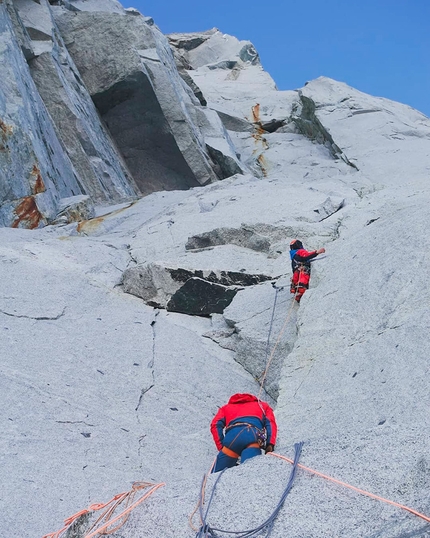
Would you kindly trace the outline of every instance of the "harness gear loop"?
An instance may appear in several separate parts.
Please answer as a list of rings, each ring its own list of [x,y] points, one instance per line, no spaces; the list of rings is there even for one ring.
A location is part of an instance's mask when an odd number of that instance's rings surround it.
[[[246,429],[251,429],[255,430],[256,441],[260,449],[265,449],[267,442],[267,431],[265,427],[259,428],[252,424],[244,422],[237,422],[229,424],[225,429],[225,433],[237,426],[242,426],[248,428]],[[233,442],[234,442],[243,430],[241,430],[235,438]],[[263,411],[263,417],[265,417],[264,410]]]

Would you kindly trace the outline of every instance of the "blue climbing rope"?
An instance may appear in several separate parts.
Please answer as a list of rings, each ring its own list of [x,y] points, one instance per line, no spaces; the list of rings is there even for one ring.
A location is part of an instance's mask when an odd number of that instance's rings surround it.
[[[295,453],[292,467],[288,483],[277,505],[271,515],[259,526],[245,531],[234,531],[211,527],[207,522],[208,515],[210,506],[214,497],[215,491],[218,484],[225,469],[220,473],[215,482],[209,499],[207,509],[203,515],[203,501],[200,497],[200,513],[202,525],[196,535],[196,538],[223,538],[218,533],[234,535],[238,538],[251,538],[255,537],[264,530],[266,533],[264,538],[269,538],[272,532],[275,521],[293,485],[303,445],[303,441],[294,445]]]

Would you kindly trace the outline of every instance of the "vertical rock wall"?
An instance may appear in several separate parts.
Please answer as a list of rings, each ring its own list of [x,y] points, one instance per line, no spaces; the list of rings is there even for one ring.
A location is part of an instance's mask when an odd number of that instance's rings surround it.
[[[142,192],[151,192],[157,190],[187,188],[212,181],[217,178],[204,145],[203,137],[188,111],[195,105],[178,74],[168,43],[162,34],[139,14],[129,13],[123,14],[81,12],[77,13],[55,10],[56,19],[67,46],[99,111],[120,149]],[[98,34],[98,39],[94,41],[93,34]]]
[[[202,185],[246,171],[226,130],[216,114],[205,106],[204,96],[196,97],[194,83],[182,67],[182,79],[168,41],[149,18],[132,9],[126,10],[116,1],[84,0],[3,0],[1,14],[3,80],[1,89],[3,153],[0,160],[1,187],[0,194],[0,225],[38,227],[53,221],[65,203],[59,200],[86,195],[90,203],[105,205],[123,202],[154,191],[184,189]]]
[[[0,4],[0,201],[0,225],[5,226],[34,228],[44,225],[55,216],[58,200],[63,197],[73,196],[85,192],[70,161],[64,152],[54,130],[51,120],[31,78],[25,59],[15,36],[9,12],[13,7],[10,2]],[[24,29],[20,27],[21,35],[24,35]],[[28,39],[26,50],[30,52]]]
[[[29,62],[30,70],[39,92],[53,120],[57,132],[86,190],[93,200],[100,203],[121,201],[136,196],[139,191],[115,147],[108,133],[100,121],[97,111],[66,49],[58,32],[54,31],[54,39],[52,51],[43,53]]]

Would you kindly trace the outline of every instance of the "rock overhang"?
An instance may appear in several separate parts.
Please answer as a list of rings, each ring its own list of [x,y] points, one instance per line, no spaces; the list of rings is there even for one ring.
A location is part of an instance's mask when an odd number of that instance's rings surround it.
[[[158,308],[164,308],[168,311],[184,313],[190,315],[208,316],[212,314],[220,314],[230,304],[237,292],[247,286],[252,286],[268,280],[272,280],[272,276],[261,274],[249,274],[245,271],[240,272],[211,269],[207,270],[189,269],[182,267],[167,266],[151,262],[144,265],[131,267],[124,272],[122,279],[122,287],[124,291],[142,298],[150,306]]]

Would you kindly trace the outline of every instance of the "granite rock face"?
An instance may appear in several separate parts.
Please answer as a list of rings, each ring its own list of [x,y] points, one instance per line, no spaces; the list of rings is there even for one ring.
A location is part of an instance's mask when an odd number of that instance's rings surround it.
[[[276,452],[291,458],[295,441],[304,441],[301,464],[429,516],[429,363],[428,264],[430,119],[409,107],[362,93],[344,84],[322,77],[295,91],[280,92],[262,67],[253,46],[217,31],[169,36],[172,53],[152,20],[113,1],[68,0],[0,2],[0,144],[0,358],[1,459],[0,534],[12,538],[43,535],[61,528],[63,519],[95,502],[106,502],[138,479],[166,483],[115,533],[127,538],[154,536],[188,538],[195,535],[188,522],[201,490],[201,480],[217,453],[208,428],[214,413],[236,392],[252,392],[275,407],[279,431]],[[412,513],[336,485],[302,468],[273,526],[271,537],[428,537],[430,524]],[[261,523],[275,508],[289,479],[290,464],[273,456],[255,458],[222,474],[207,517],[208,526],[230,530],[248,529]],[[151,146],[140,145],[137,159],[148,160],[146,171],[171,164],[163,178],[142,174],[133,184],[126,140],[111,140],[109,118],[122,130],[115,108],[132,116],[134,107],[148,134],[159,128],[166,159]],[[290,293],[290,241],[299,237],[310,251],[325,246],[326,254],[313,260],[310,287],[298,306]],[[83,58],[82,45],[92,43],[84,31],[91,21],[108,34],[103,38],[110,61],[104,70]],[[130,36],[129,57],[114,49],[114,33]],[[81,538],[93,516],[86,515],[73,534]],[[219,475],[210,475],[206,485],[207,500]],[[129,124],[138,140],[141,126]],[[143,90],[152,107],[142,106]]]
[[[42,227],[56,218],[58,199],[71,196],[88,195],[94,204],[115,205],[158,190],[187,189],[249,171],[238,156],[235,146],[215,111],[203,106],[194,95],[193,90],[181,77],[168,41],[149,18],[132,9],[126,11],[117,1],[82,0],[49,2],[45,0],[4,0],[1,13],[2,39],[5,44],[2,62],[5,82],[2,87],[4,109],[7,101],[10,110],[2,115],[4,141],[10,137],[9,126],[17,124],[15,135],[22,129],[26,133],[19,137],[22,151],[13,151],[16,139],[8,139],[2,173],[3,192],[0,197],[2,226]],[[19,184],[32,183],[33,163],[37,179],[39,169],[44,186],[44,195],[27,187],[18,195],[12,194]],[[12,106],[13,99],[22,101],[32,111],[25,115],[20,101],[17,110]],[[27,162],[26,153],[35,155],[34,163]],[[39,141],[27,140],[29,132]],[[34,115],[33,125],[24,126]]]
[[[133,198],[140,192],[115,147],[107,131],[100,121],[98,114],[77,70],[65,47],[60,34],[57,30],[53,36],[52,51],[44,52],[29,62],[31,75],[54,123],[58,135],[80,178],[85,190],[95,203],[103,204],[119,202]]]
[[[80,194],[82,190],[79,180],[71,162],[64,152],[56,135],[51,120],[30,76],[26,62],[14,33],[9,11],[14,7],[2,2],[0,6],[1,73],[0,100],[0,225],[5,226],[36,228],[45,224],[55,216],[59,198]]]
[[[47,1],[35,2],[28,0],[8,1],[1,6],[2,37],[4,42],[2,66],[3,121],[2,186],[5,191],[0,196],[1,203],[2,225],[34,228],[46,224],[55,218],[59,199],[79,195],[90,195],[95,203],[113,203],[134,198],[139,192],[131,176],[127,171],[99,119],[97,112],[63,43],[52,17],[51,8]]]
[[[114,138],[142,192],[190,187],[208,183],[216,179],[203,137],[195,120],[195,103],[177,72],[173,56],[167,41],[155,26],[148,24],[142,16],[82,12],[74,13],[61,12],[56,19],[71,54],[102,117]],[[92,32],[96,32],[99,38],[94,44]]]

